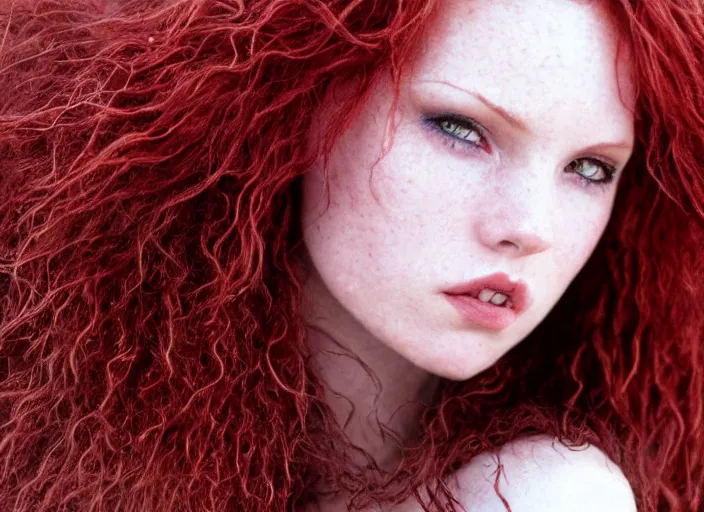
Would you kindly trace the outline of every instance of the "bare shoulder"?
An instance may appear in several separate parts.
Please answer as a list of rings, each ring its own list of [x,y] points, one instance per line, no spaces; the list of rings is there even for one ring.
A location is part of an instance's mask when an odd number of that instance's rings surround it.
[[[636,505],[632,490],[621,470],[600,450],[593,446],[567,447],[547,436],[535,436],[518,440],[505,446],[496,454],[481,454],[460,469],[449,482],[457,498],[467,510],[485,512],[503,512],[507,510],[495,490],[495,485],[511,507],[512,512],[545,512],[569,510],[575,512],[636,512]],[[501,467],[500,478],[496,478],[499,463]]]

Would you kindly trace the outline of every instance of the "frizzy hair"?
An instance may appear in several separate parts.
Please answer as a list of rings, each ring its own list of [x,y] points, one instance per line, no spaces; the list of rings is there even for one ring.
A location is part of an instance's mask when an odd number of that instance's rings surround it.
[[[488,370],[468,382],[443,382],[436,405],[423,412],[420,441],[408,447],[402,464],[392,475],[351,467],[339,448],[344,440],[323,397],[322,387],[308,367],[296,253],[298,246],[296,183],[317,156],[305,151],[305,136],[316,107],[334,79],[353,81],[358,93],[342,104],[319,154],[328,150],[373,84],[375,71],[389,65],[396,79],[436,12],[437,3],[417,0],[138,0],[100,4],[82,0],[22,0],[0,8],[0,490],[0,509],[17,512],[289,510],[304,502],[320,482],[349,491],[353,508],[418,495],[425,509],[458,509],[443,478],[474,456],[525,435],[544,433],[569,443],[595,443],[620,465],[634,488],[640,510],[694,511],[704,505],[704,264],[704,17],[700,0],[648,0],[615,2],[631,49],[638,95],[636,118],[638,146],[620,185],[614,213],[596,252],[547,319],[528,338]]]

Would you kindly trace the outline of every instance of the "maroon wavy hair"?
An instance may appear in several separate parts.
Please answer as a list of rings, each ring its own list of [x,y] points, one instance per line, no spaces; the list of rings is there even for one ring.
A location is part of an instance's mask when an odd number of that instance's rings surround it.
[[[355,80],[360,93],[339,107],[338,123],[319,152],[325,152],[359,105],[379,68],[390,65],[397,79],[436,11],[436,0],[138,0],[100,4],[82,0],[17,0],[0,11],[0,509],[16,511],[244,511],[289,510],[306,501],[321,482],[350,492],[352,507],[424,496],[424,509],[455,509],[445,477],[481,451],[491,450],[521,436],[544,432],[569,442],[596,444],[621,466],[634,489],[640,510],[694,511],[704,506],[704,264],[704,17],[701,0],[614,0],[632,51],[638,92],[637,121],[638,147],[620,186],[614,215],[596,252],[553,311],[532,335],[491,368],[468,382],[443,382],[436,405],[423,413],[420,439],[407,447],[401,465],[392,475],[350,465],[339,448],[344,439],[324,401],[322,387],[308,367],[304,324],[299,314],[297,182],[315,158],[303,150],[311,117],[332,79]]]

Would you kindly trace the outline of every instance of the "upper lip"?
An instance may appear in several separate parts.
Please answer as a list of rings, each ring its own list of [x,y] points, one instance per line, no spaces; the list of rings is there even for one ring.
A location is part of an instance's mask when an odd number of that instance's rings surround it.
[[[490,289],[508,295],[513,305],[513,309],[519,314],[526,310],[530,305],[531,301],[529,290],[526,284],[521,281],[512,281],[506,273],[496,273],[483,277],[458,285],[447,290],[444,293],[452,295],[469,295],[477,298],[482,289]]]

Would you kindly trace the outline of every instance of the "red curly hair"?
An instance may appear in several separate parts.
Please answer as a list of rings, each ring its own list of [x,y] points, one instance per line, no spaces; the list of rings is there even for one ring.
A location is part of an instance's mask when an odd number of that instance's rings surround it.
[[[695,511],[704,507],[704,264],[704,14],[701,0],[612,0],[632,52],[637,93],[637,148],[620,186],[613,217],[594,255],[546,320],[529,337],[486,372],[466,382],[443,382],[436,405],[423,412],[419,441],[407,447],[400,467],[390,475],[350,466],[338,450],[342,435],[308,362],[296,253],[300,244],[296,184],[315,158],[303,150],[312,115],[332,79],[355,79],[360,95],[339,107],[338,129],[329,133],[326,152],[369,88],[375,71],[390,63],[396,79],[436,12],[437,0],[135,0],[102,4],[81,0],[14,0],[0,8],[0,509],[14,512],[290,510],[305,502],[321,481],[350,492],[352,508],[416,496],[427,510],[457,508],[443,479],[473,457],[523,436],[542,432],[572,443],[594,443],[621,466],[635,491],[639,510]]]

